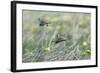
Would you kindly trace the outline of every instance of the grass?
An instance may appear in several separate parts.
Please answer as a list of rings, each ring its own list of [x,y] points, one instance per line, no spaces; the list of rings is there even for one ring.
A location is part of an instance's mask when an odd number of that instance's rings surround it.
[[[61,14],[56,12],[51,12],[43,11],[45,12],[35,11],[23,11],[23,32],[22,41],[23,41],[22,46],[22,62],[26,63],[29,62],[38,62],[55,61],[59,61],[76,60],[82,60],[89,59],[91,58],[91,54],[90,39],[91,38],[90,35],[91,35],[90,30],[90,14],[80,13],[64,13],[62,12]],[[39,24],[37,20],[37,17],[43,17],[43,15],[45,15],[44,18],[46,18],[46,16],[51,23],[46,26],[39,26]],[[59,43],[55,43],[55,42],[57,39],[57,37],[56,37],[58,34],[66,40],[66,41],[61,42]],[[24,14],[25,14],[27,15],[24,16]],[[36,14],[37,12],[37,16]],[[48,14],[50,15],[47,15]]]

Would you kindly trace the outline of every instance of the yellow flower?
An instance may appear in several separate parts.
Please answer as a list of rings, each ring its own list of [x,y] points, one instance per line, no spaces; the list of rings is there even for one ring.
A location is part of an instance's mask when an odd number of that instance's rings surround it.
[[[51,52],[51,48],[47,47],[46,49],[45,47],[45,51]]]
[[[83,43],[83,46],[87,46],[88,45],[87,41],[83,41],[82,45]]]
[[[89,49],[86,50],[87,53],[91,53],[91,50]]]
[[[82,56],[85,56],[87,53],[86,52],[82,52]]]

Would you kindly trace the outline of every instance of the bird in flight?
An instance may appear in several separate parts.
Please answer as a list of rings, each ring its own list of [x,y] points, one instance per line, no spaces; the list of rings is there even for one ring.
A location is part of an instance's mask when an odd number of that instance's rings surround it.
[[[39,23],[40,21],[39,25],[41,26],[45,26],[46,25],[47,27],[50,22],[46,19],[44,18],[38,18]]]

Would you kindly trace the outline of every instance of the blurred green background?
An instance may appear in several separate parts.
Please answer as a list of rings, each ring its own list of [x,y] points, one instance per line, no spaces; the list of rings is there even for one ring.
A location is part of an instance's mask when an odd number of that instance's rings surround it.
[[[47,11],[23,10],[22,16],[23,16],[22,33],[22,61],[23,63],[34,62],[57,61],[75,60],[84,60],[91,59],[91,46],[90,48],[91,42],[90,44],[91,36],[91,14],[87,13],[83,13],[69,12],[61,12],[51,11]],[[49,26],[40,26],[39,18],[41,18],[45,19],[50,22],[48,25]],[[57,39],[57,35],[58,35],[66,40],[58,43],[55,43],[55,42]]]

